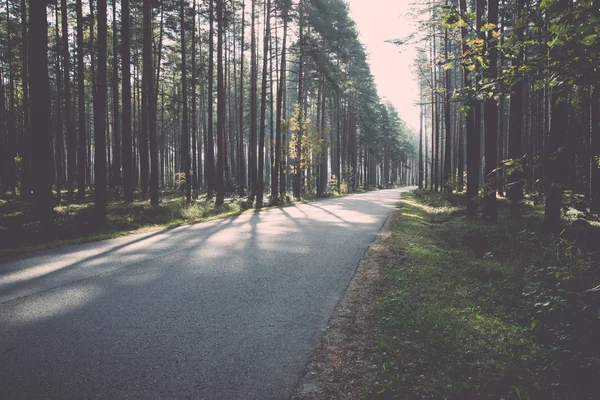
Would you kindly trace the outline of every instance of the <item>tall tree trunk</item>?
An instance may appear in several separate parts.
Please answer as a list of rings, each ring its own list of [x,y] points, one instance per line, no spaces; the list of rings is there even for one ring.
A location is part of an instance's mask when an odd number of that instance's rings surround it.
[[[187,89],[187,53],[185,37],[186,26],[185,25],[185,0],[181,0],[180,7],[180,19],[181,41],[181,56],[182,74],[181,78],[182,90],[182,123],[181,146],[181,154],[182,158],[181,163],[181,171],[185,177],[185,192],[186,200],[189,204],[191,201],[191,186],[189,141],[189,133]]]
[[[219,206],[224,203],[225,187],[224,181],[225,165],[225,154],[226,150],[225,143],[225,125],[226,121],[225,106],[224,79],[223,56],[223,49],[224,45],[223,41],[224,31],[224,0],[217,0],[216,8],[217,14],[217,96],[217,145],[218,149],[217,160],[217,176],[216,199],[215,205]]]
[[[277,110],[277,131],[276,133],[279,137],[279,146],[277,146],[277,135],[276,138],[276,154],[279,158],[279,187],[281,202],[285,201],[287,189],[286,184],[287,145],[286,136],[282,131],[281,121],[285,117],[287,65],[286,59],[287,43],[287,37],[289,13],[289,9],[285,7],[282,13],[282,17],[284,22],[283,29],[283,37],[281,55],[281,63],[278,89]]]
[[[207,121],[208,125],[207,134],[206,159],[206,169],[205,167],[208,189],[208,198],[212,198],[216,185],[216,178],[214,158],[213,114],[213,93],[214,71],[214,0],[209,0],[209,49],[208,72],[208,105],[207,110],[208,116]]]
[[[509,152],[508,157],[514,160],[523,156],[522,143],[523,111],[524,84],[523,79],[518,78],[513,86],[510,98],[509,140]],[[508,197],[511,201],[511,206],[510,211],[512,217],[520,217],[523,198],[523,194],[524,178],[520,168],[516,168],[514,172],[510,174],[507,192]],[[523,28],[519,27],[523,17],[524,11],[522,11],[525,1],[523,0],[517,0],[517,21],[516,33],[518,42],[522,42],[523,38]],[[519,54],[513,62],[513,68],[517,71],[522,64],[523,57],[522,50],[519,50]]]
[[[132,202],[134,191],[133,156],[132,129],[131,98],[131,69],[130,30],[131,19],[130,16],[130,0],[122,0],[121,6],[122,12],[122,19],[121,23],[122,29],[121,41],[122,77],[122,129],[123,139],[122,152],[123,178],[124,198],[125,202]]]
[[[144,0],[143,19],[143,80],[145,81],[147,97],[148,117],[148,131],[150,150],[150,201],[153,206],[158,206],[159,202],[158,171],[158,151],[157,140],[156,117],[156,110],[157,98],[155,94],[154,81],[153,48],[152,49],[153,32],[152,25],[153,17],[152,0]]]
[[[304,123],[303,118],[304,114],[303,71],[304,66],[303,59],[303,10],[303,1],[299,0],[298,6],[299,18],[298,22],[299,26],[298,48],[299,54],[298,65],[298,131],[296,139],[296,156],[294,168],[294,188],[293,192],[295,199],[300,199],[301,195],[302,173],[302,142],[303,130],[302,128]]]
[[[271,0],[267,0],[267,8],[265,14],[265,33],[263,41],[263,60],[262,73],[261,96],[260,125],[258,150],[258,167],[257,182],[258,188],[257,193],[256,204],[257,208],[263,207],[262,206],[264,191],[264,169],[265,163],[264,150],[265,142],[267,95],[267,79],[268,57],[270,33],[270,12]]]
[[[64,148],[63,125],[64,123],[63,118],[62,89],[63,91],[61,71],[60,69],[61,63],[60,50],[61,48],[60,43],[58,7],[55,8],[55,25],[56,53],[55,64],[56,86],[56,95],[55,134],[55,176],[56,198],[57,202],[60,202],[62,198],[63,180],[64,175],[63,160]],[[10,134],[10,110],[9,108],[9,136]]]
[[[83,40],[83,23],[82,0],[76,0],[77,28],[77,67],[78,89],[78,151],[77,164],[78,186],[77,198],[79,202],[83,202],[85,198],[86,169],[87,159],[87,155],[86,146],[87,148],[86,121],[85,90],[84,58],[85,54]]]
[[[191,84],[191,89],[192,125],[192,190],[198,190],[198,167],[197,138],[198,132],[197,109],[197,103],[196,88],[197,84],[196,71],[196,25],[196,0],[193,0],[193,12],[192,29],[191,33],[192,37],[192,44],[191,67],[192,71]]]
[[[279,174],[278,184],[280,185],[279,190],[280,194],[276,185],[272,189],[273,201],[276,205],[279,201],[278,193],[281,195],[281,201],[283,201],[285,197],[285,171],[282,164],[282,115],[284,91],[286,76],[286,59],[287,35],[288,13],[288,8],[284,7],[282,11],[283,27],[283,34],[279,75],[279,82],[277,86],[277,90],[276,125],[275,150],[275,166],[277,172],[273,171],[275,175]]]
[[[116,9],[116,0],[112,0],[113,18],[113,59],[112,92],[113,97],[112,101],[113,111],[112,109],[113,131],[113,152],[112,175],[112,184],[117,189],[115,192],[115,197],[119,197],[120,188],[122,184],[121,169],[121,144],[119,120],[119,78],[118,74],[119,68],[118,57],[119,59],[118,44],[117,16]]]
[[[29,82],[28,67],[27,30],[27,4],[26,0],[21,0],[21,30],[22,34],[21,38],[22,42],[21,52],[22,62],[23,114],[23,123],[21,145],[20,153],[22,158],[21,167],[21,197],[28,200],[31,196],[31,150],[30,127],[30,119]]]
[[[252,0],[251,15],[251,73],[250,77],[251,81],[250,96],[250,120],[249,143],[248,157],[249,161],[248,174],[249,172],[249,202],[253,202],[257,195],[257,157],[256,153],[257,125],[257,83],[256,28],[256,0]]]
[[[420,118],[419,143],[419,163],[418,180],[419,180],[418,184],[419,190],[423,188],[424,175],[423,152],[424,137],[423,136],[423,109],[424,107],[421,103],[420,107],[419,118]],[[423,85],[421,82],[419,86],[420,92],[419,99],[422,103],[423,95]]]
[[[445,91],[445,110],[444,114],[445,130],[444,163],[443,180],[442,184],[449,193],[453,190],[448,183],[452,176],[452,167],[451,162],[452,158],[451,153],[452,141],[451,118],[451,75],[452,70],[450,68],[446,68],[444,75]],[[449,60],[449,49],[450,43],[448,37],[448,29],[445,29],[444,38],[445,59]]]
[[[498,162],[497,144],[498,138],[498,104],[494,97],[490,97],[484,105],[485,163],[485,172],[486,182],[482,213],[484,221],[490,223],[496,223],[497,219],[496,191],[497,189],[497,173],[493,171],[496,169]],[[490,65],[487,71],[487,77],[491,80],[495,80],[497,76],[497,70],[498,54],[494,37],[497,36],[498,29],[494,28],[488,32],[489,54],[489,61]],[[488,0],[488,23],[498,27],[498,0]]]
[[[9,157],[4,153],[8,150],[5,148],[6,142],[6,118],[5,89],[3,83],[4,81],[2,76],[2,72],[0,70],[0,196],[4,195],[6,176],[5,174],[6,170],[6,165],[5,160]]]
[[[473,107],[471,107],[468,112],[466,119],[467,157],[467,216],[474,217],[477,213],[477,203],[476,199],[479,187],[479,175],[480,161],[479,157],[480,147],[480,135],[476,127]],[[467,33],[467,29],[462,27],[463,52],[467,52],[469,49],[466,43]],[[460,5],[461,15],[464,17],[467,11],[466,4],[466,0],[460,0]],[[467,68],[465,67],[463,72],[465,88],[470,85]]]
[[[239,123],[238,155],[238,192],[239,196],[244,196],[245,192],[245,187],[246,175],[244,153],[244,107],[245,103],[244,98],[244,57],[245,35],[245,1],[242,0],[241,13],[242,11],[241,32],[240,59],[240,90]]]
[[[326,91],[325,78],[323,78],[322,86],[321,117],[320,135],[321,139],[321,151],[319,169],[319,195],[322,197],[327,189],[327,185],[329,176],[328,171],[328,151],[327,138],[325,129],[326,125],[325,121],[326,113]]]
[[[7,46],[6,50],[7,52],[9,88],[8,102],[7,136],[6,146],[8,151],[8,156],[6,159],[6,176],[11,193],[15,196],[17,183],[17,167],[15,162],[17,149],[16,120],[15,112],[16,108],[15,102],[14,83],[14,76],[13,53],[12,46],[10,6],[9,1],[6,0],[6,29],[7,35],[6,40]]]
[[[544,163],[546,194],[544,221],[546,227],[552,229],[559,227],[561,218],[563,187],[568,182],[568,159],[566,147],[566,139],[569,129],[569,107],[565,101],[560,101],[554,95],[553,103],[551,128],[546,144]]]
[[[62,50],[64,82],[65,114],[66,125],[67,145],[67,198],[69,202],[73,202],[74,198],[73,189],[76,178],[76,136],[72,120],[71,101],[70,55],[69,50],[68,16],[66,0],[61,0],[61,14],[62,36]]]
[[[35,215],[40,220],[42,228],[47,230],[51,227],[53,219],[52,188],[52,141],[50,117],[50,88],[48,72],[48,50],[47,46],[48,30],[46,7],[50,0],[29,2],[29,18],[28,57],[30,68],[30,79],[31,109],[32,115],[36,115],[31,122],[31,139],[36,145],[32,147],[32,174],[33,194],[35,201]]]
[[[107,195],[106,188],[107,178],[106,173],[107,169],[106,150],[106,82],[107,60],[107,7],[106,0],[98,0],[97,14],[98,32],[98,40],[97,44],[98,50],[96,91],[94,101],[94,128],[95,150],[95,177],[96,219],[98,224],[102,225],[106,223],[106,217]]]

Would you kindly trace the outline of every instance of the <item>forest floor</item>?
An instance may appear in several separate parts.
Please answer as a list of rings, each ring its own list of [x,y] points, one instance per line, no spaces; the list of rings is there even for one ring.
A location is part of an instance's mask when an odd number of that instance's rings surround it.
[[[600,390],[600,348],[596,345],[600,331],[600,224],[583,220],[573,209],[565,216],[567,221],[561,232],[546,232],[542,226],[543,207],[530,202],[524,207],[522,220],[508,219],[509,205],[507,199],[499,199],[499,224],[489,225],[465,217],[462,196],[457,196],[452,205],[445,196],[417,190],[403,195],[399,205],[361,261],[356,275],[340,302],[295,394],[294,399],[359,399],[364,398],[401,399],[542,399],[593,399]]]
[[[114,238],[133,234],[174,228],[180,226],[233,216],[248,212],[253,212],[275,207],[291,206],[302,202],[319,200],[311,197],[299,202],[288,196],[285,202],[279,205],[269,205],[267,200],[261,209],[252,208],[247,197],[232,196],[225,199],[225,204],[219,207],[215,206],[214,199],[207,199],[206,193],[195,195],[191,204],[187,204],[181,192],[167,191],[161,193],[161,201],[159,207],[151,206],[149,200],[136,199],[133,203],[128,204],[121,201],[110,201],[107,207],[107,224],[99,227],[94,221],[94,205],[93,196],[88,195],[84,203],[69,203],[64,199],[54,206],[55,224],[52,232],[42,232],[38,221],[32,217],[33,203],[10,197],[0,198],[0,256],[4,256],[45,249]],[[326,198],[343,196],[338,194],[329,194]],[[265,201],[270,197],[265,192]]]

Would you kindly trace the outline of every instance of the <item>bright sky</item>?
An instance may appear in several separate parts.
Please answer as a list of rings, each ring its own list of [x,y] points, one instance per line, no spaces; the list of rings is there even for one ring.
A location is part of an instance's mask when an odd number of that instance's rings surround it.
[[[418,86],[412,70],[412,66],[416,55],[416,50],[411,46],[402,49],[384,41],[407,36],[417,29],[409,14],[411,7],[412,0],[346,0],[350,7],[350,14],[357,25],[361,41],[365,46],[368,54],[372,72],[377,86],[380,97],[391,102],[398,109],[400,116],[417,132],[419,127],[419,110],[414,104],[418,101]]]

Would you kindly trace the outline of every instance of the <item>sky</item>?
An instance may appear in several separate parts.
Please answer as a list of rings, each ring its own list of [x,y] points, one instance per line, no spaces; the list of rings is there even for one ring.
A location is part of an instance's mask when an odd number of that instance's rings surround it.
[[[416,56],[416,50],[412,45],[402,49],[385,41],[407,36],[417,29],[409,14],[411,7],[412,0],[346,0],[350,8],[350,15],[356,23],[360,36],[360,40],[366,48],[368,54],[372,73],[376,83],[379,95],[382,99],[387,100],[395,106],[403,120],[414,130],[418,132],[419,124],[419,110],[415,104],[418,99],[418,86],[413,71],[413,63]]]

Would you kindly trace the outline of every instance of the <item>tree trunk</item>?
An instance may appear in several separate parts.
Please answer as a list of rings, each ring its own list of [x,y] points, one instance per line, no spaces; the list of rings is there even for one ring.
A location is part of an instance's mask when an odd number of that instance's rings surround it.
[[[419,164],[418,181],[419,179],[418,185],[419,189],[423,189],[424,172],[423,155],[423,146],[424,142],[423,131],[423,105],[420,105],[420,109],[419,116],[420,120],[419,141]],[[423,97],[423,87],[422,82],[419,86],[420,91],[419,100],[422,101]]]
[[[63,196],[62,195],[64,170],[63,165],[64,142],[63,131],[63,127],[62,92],[63,88],[62,83],[62,77],[60,69],[61,59],[59,55],[61,46],[60,45],[59,23],[58,12],[58,6],[55,11],[55,26],[56,52],[55,64],[56,86],[56,94],[55,129],[55,177],[56,199],[59,204]],[[11,137],[11,130],[10,126],[11,122],[10,109],[9,110],[9,137]]]
[[[217,176],[216,199],[216,205],[219,206],[224,203],[225,189],[224,179],[226,150],[225,141],[225,125],[226,121],[224,77],[223,58],[223,49],[224,45],[223,41],[224,31],[224,0],[217,0],[217,53],[217,119],[217,144],[218,148],[217,161]]]
[[[298,4],[299,16],[299,33],[298,44],[299,50],[298,83],[298,131],[296,141],[296,156],[294,168],[294,196],[297,200],[301,198],[302,172],[302,161],[303,157],[302,150],[302,142],[304,118],[304,111],[303,74],[303,17],[303,2],[300,0]]]
[[[185,0],[182,0],[180,4],[180,17],[181,39],[181,56],[182,74],[181,78],[182,90],[182,123],[181,146],[181,171],[185,177],[185,194],[186,200],[189,204],[191,201],[191,186],[189,141],[188,103],[187,96],[187,53],[185,37],[186,26],[185,25]]]
[[[523,156],[522,143],[523,111],[523,106],[524,84],[523,79],[518,79],[514,85],[510,99],[509,139],[509,158],[515,160]],[[523,198],[523,175],[519,168],[516,168],[514,172],[509,176],[507,195],[511,202],[511,216],[516,218],[520,217]],[[513,68],[517,70],[522,65],[523,55],[521,50],[516,58],[513,62]],[[518,0],[517,5],[517,18],[519,22],[523,18],[522,11],[524,4],[524,0]],[[518,27],[516,30],[517,39],[520,43],[523,39],[523,28]]]
[[[107,169],[106,150],[106,122],[105,118],[106,110],[106,81],[107,59],[107,7],[106,0],[98,0],[97,18],[98,28],[98,39],[97,44],[98,50],[96,91],[94,101],[94,127],[95,149],[95,176],[96,220],[99,225],[104,225],[106,221],[107,194],[106,189],[107,178],[106,173]]]
[[[552,111],[552,118],[551,129],[546,144],[544,165],[546,194],[544,221],[545,226],[550,229],[554,229],[560,227],[563,189],[568,180],[568,159],[566,147],[566,139],[569,128],[569,108],[565,101],[560,101],[554,98],[554,105]]]
[[[69,45],[67,4],[66,0],[61,0],[62,48],[64,83],[65,112],[67,143],[67,198],[69,202],[74,202],[73,188],[76,177],[76,137],[73,125],[71,107],[71,90],[70,67],[70,62]]]
[[[275,164],[279,169],[279,191],[281,202],[285,201],[286,189],[286,176],[285,159],[287,152],[283,152],[285,144],[285,137],[282,131],[282,121],[285,110],[285,105],[287,66],[286,58],[287,44],[287,34],[289,9],[286,7],[282,10],[283,28],[283,35],[279,75],[279,79],[277,99],[276,124],[276,148],[275,152],[276,160]]]
[[[214,55],[214,0],[209,0],[209,49],[208,72],[208,104],[207,111],[208,115],[207,122],[208,126],[207,133],[206,160],[206,166],[205,170],[208,188],[208,198],[212,198],[214,189],[216,188],[216,178],[214,158],[214,147],[213,124],[213,101]]]
[[[467,157],[467,205],[466,209],[468,217],[474,217],[477,213],[477,203],[476,199],[479,187],[479,175],[480,161],[479,157],[480,147],[480,135],[476,128],[473,108],[470,108],[466,117]],[[467,29],[463,27],[462,31],[463,47],[463,52],[469,51],[466,43]],[[461,15],[465,15],[467,11],[466,6],[466,0],[460,0]],[[465,66],[464,73],[464,85],[469,87],[470,83],[468,76],[468,71]]]
[[[448,184],[448,183],[452,176],[452,167],[451,162],[452,158],[451,153],[452,141],[451,118],[451,72],[452,72],[450,68],[446,68],[444,75],[445,91],[445,113],[444,111],[445,133],[444,160],[443,182],[442,183],[444,188],[450,193],[452,192],[452,186]],[[448,29],[445,29],[444,39],[445,59],[448,60],[449,58],[448,52],[450,44],[448,38]]]
[[[245,185],[246,175],[244,153],[244,103],[245,105],[244,96],[244,57],[245,35],[245,1],[242,0],[241,10],[242,14],[241,29],[240,61],[240,90],[239,123],[238,155],[238,193],[240,197],[245,195]]]
[[[153,17],[152,0],[144,0],[143,19],[143,80],[145,81],[147,97],[148,117],[148,132],[150,148],[150,201],[153,206],[158,206],[159,202],[158,171],[158,148],[157,143],[156,112],[157,98],[155,94],[154,81],[153,49],[152,46],[153,34],[152,23]]]
[[[28,52],[27,45],[27,4],[25,0],[21,0],[21,7],[22,51],[21,55],[22,59],[22,71],[23,107],[23,123],[21,145],[21,149],[20,153],[22,158],[21,167],[21,190],[20,194],[23,199],[29,200],[31,196],[31,150],[30,127],[30,113],[29,88],[28,61],[27,56]]]
[[[121,170],[121,144],[119,120],[119,80],[118,73],[119,69],[118,56],[119,56],[117,34],[118,36],[117,23],[116,0],[112,0],[113,18],[113,64],[112,87],[112,103],[113,108],[112,112],[113,130],[113,152],[112,175],[112,183],[115,188],[115,198],[118,198],[122,183]]]
[[[131,19],[130,16],[130,0],[122,0],[121,6],[122,12],[122,35],[121,39],[122,43],[121,51],[122,67],[122,132],[123,136],[122,151],[123,177],[124,199],[128,203],[133,201],[134,188],[133,163],[132,123],[131,104],[131,69],[130,30]]]
[[[30,25],[29,30],[28,57],[30,68],[30,79],[31,109],[32,115],[36,115],[31,122],[31,141],[36,144],[32,149],[32,173],[33,195],[35,202],[35,216],[40,220],[42,228],[47,230],[51,227],[53,219],[52,188],[52,139],[50,127],[50,89],[48,73],[47,45],[48,33],[46,6],[49,0],[30,2],[29,9],[29,19]]]
[[[497,173],[493,171],[496,169],[498,162],[497,144],[498,138],[498,103],[492,96],[484,103],[485,153],[485,172],[486,182],[482,213],[484,222],[493,223],[497,223],[497,206],[496,201],[497,179]],[[498,55],[494,37],[498,30],[495,28],[488,32],[489,54],[489,60],[490,66],[487,72],[488,79],[495,80],[497,76],[497,67]],[[498,26],[498,0],[488,0],[488,23]]]
[[[264,191],[264,168],[265,164],[264,151],[265,142],[267,95],[267,80],[269,47],[270,31],[270,12],[271,0],[267,0],[265,16],[265,33],[263,43],[263,59],[262,74],[261,97],[260,124],[259,138],[258,167],[257,182],[258,188],[257,192],[256,207],[258,208],[262,207]]]
[[[192,29],[191,33],[192,37],[192,54],[191,66],[192,72],[191,89],[192,125],[192,190],[197,190],[199,185],[198,178],[198,167],[197,138],[198,132],[197,109],[196,86],[197,85],[196,72],[196,0],[193,0],[193,12]]]
[[[257,129],[257,82],[256,29],[256,0],[252,0],[251,15],[251,68],[250,111],[250,125],[248,153],[249,164],[248,168],[249,178],[249,202],[252,203],[257,195],[257,157],[256,153]]]
[[[87,162],[87,155],[86,146],[87,148],[85,94],[85,78],[84,67],[85,69],[84,58],[85,54],[83,42],[83,23],[82,0],[76,0],[77,27],[77,67],[78,89],[78,155],[77,163],[78,189],[77,198],[79,202],[85,201],[86,166]]]

